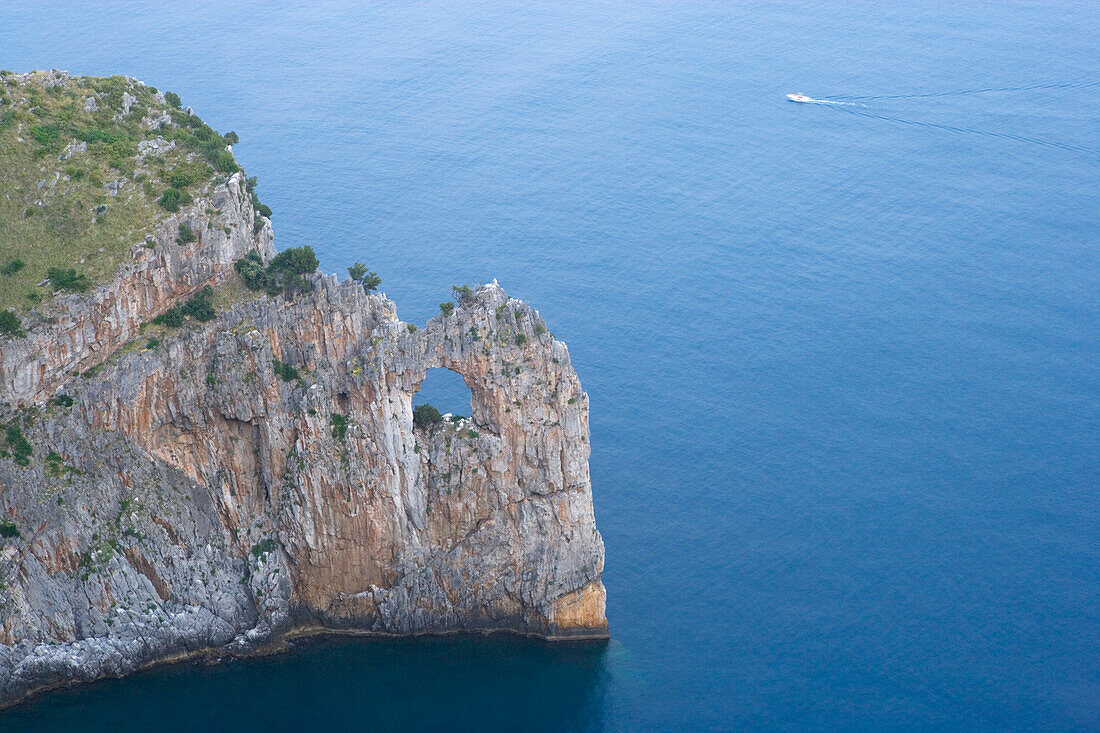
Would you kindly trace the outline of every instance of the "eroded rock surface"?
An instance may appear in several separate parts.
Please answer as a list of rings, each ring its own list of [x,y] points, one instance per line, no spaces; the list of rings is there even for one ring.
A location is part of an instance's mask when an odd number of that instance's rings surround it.
[[[45,401],[72,372],[84,371],[103,362],[125,342],[137,336],[143,323],[189,296],[204,285],[216,285],[233,273],[233,263],[251,250],[259,250],[268,258],[274,253],[270,222],[256,216],[246,190],[244,174],[238,172],[179,212],[160,219],[150,240],[130,246],[130,260],[113,280],[97,287],[89,294],[58,295],[55,319],[27,325],[27,338],[0,341],[0,400],[23,405]],[[176,243],[180,224],[187,224],[196,234],[196,241],[184,247]]]
[[[208,226],[193,250],[177,247],[141,248],[116,285],[80,302],[69,319],[24,340],[0,342],[0,396],[23,409],[4,418],[19,421],[35,453],[27,466],[0,458],[0,517],[20,532],[0,542],[0,706],[44,687],[128,672],[150,663],[211,649],[246,652],[296,629],[350,629],[389,634],[466,631],[509,631],[552,638],[605,638],[602,540],[595,527],[588,467],[588,404],[564,344],[552,338],[538,313],[491,283],[414,333],[397,318],[395,304],[351,281],[315,275],[312,290],[293,299],[261,297],[235,306],[207,324],[190,324],[151,349],[119,350],[143,322],[201,286],[228,276],[234,260],[254,248],[271,257],[270,225],[255,230],[238,176],[214,194],[213,208],[241,220],[228,233]],[[433,366],[460,372],[472,392],[472,418],[423,428],[413,426],[411,399]],[[72,396],[72,406],[43,402],[58,393]],[[103,364],[97,374],[79,377],[89,364]]]

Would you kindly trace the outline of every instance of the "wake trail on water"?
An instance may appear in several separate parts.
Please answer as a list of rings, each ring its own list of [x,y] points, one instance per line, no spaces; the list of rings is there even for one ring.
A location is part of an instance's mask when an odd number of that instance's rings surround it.
[[[963,133],[1010,140],[1057,149],[1074,152],[1081,152],[1100,155],[1100,148],[1068,144],[1026,136],[930,122],[907,119],[890,115],[886,115],[852,109],[848,107],[832,106],[838,111],[869,118],[915,126],[945,130],[958,133]]]
[[[876,101],[946,97],[991,93],[1018,92],[1063,89],[1082,89],[1100,86],[1100,81],[1089,81],[1087,82],[1059,83],[1050,83],[1013,87],[989,87],[960,90],[914,94],[864,96],[840,95],[829,95],[815,102],[827,100],[868,101]]]
[[[803,103],[827,105],[856,106],[865,107],[866,105],[855,103],[857,102],[845,101],[841,101],[828,98],[823,98],[819,99],[815,98],[811,98]]]

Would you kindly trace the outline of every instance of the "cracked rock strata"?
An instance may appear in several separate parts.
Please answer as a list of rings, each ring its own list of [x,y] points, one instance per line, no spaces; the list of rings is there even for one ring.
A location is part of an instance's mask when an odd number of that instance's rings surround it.
[[[130,246],[130,259],[111,282],[101,285],[88,294],[58,295],[56,304],[57,318],[28,325],[27,338],[0,341],[0,401],[23,404],[46,400],[72,374],[99,365],[127,341],[137,336],[142,324],[206,285],[216,285],[233,273],[233,263],[251,250],[258,250],[268,259],[274,254],[272,229],[269,220],[255,215],[246,188],[244,173],[236,173],[181,211],[160,220],[146,242]],[[197,241],[186,248],[175,244],[180,224],[187,224],[195,231]],[[205,215],[205,211],[217,211],[216,216]]]
[[[206,324],[185,327],[153,349],[115,355],[94,377],[78,378],[73,370],[106,359],[86,348],[96,331],[64,348],[65,367],[41,366],[55,354],[42,341],[1,342],[3,398],[28,405],[23,425],[36,454],[28,467],[0,458],[0,516],[18,526],[21,536],[0,541],[0,706],[42,688],[130,672],[148,664],[212,650],[243,653],[298,629],[356,630],[384,634],[509,631],[552,638],[606,638],[602,541],[595,526],[588,466],[588,405],[565,345],[552,337],[537,312],[491,283],[413,333],[397,317],[394,303],[351,282],[315,274],[312,290],[289,301],[282,296],[245,301]],[[107,340],[117,347],[144,320],[223,272],[245,246],[228,235],[197,278],[148,270],[143,300],[128,311],[115,302]],[[463,375],[472,395],[472,417],[423,428],[412,423],[412,399],[429,368],[446,367]],[[249,246],[271,256],[270,227],[264,223]],[[40,402],[59,390],[75,398],[71,407]],[[292,365],[299,376],[286,381],[276,373],[275,362]],[[77,318],[77,329],[108,327]],[[252,233],[252,222],[241,220],[240,231]]]

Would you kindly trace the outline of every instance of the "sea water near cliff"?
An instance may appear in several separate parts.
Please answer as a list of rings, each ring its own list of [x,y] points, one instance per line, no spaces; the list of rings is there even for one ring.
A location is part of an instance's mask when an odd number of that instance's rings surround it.
[[[133,75],[180,95],[214,126],[240,132],[237,154],[274,212],[277,245],[312,244],[328,272],[361,260],[380,273],[403,318],[424,323],[453,284],[498,278],[511,294],[529,300],[568,344],[592,405],[592,470],[597,520],[606,542],[610,646],[553,646],[516,639],[329,640],[280,656],[210,667],[174,666],[42,698],[0,717],[0,730],[352,730],[1097,729],[1100,725],[1100,120],[1100,16],[1089,2],[731,3],[598,2],[158,3],[5,1],[0,9],[0,67]],[[459,384],[427,384],[441,407],[463,411]],[[859,106],[791,104],[787,93],[856,98]]]

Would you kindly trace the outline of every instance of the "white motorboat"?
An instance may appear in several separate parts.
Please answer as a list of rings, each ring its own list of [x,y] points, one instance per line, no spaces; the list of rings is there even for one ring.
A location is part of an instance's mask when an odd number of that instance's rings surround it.
[[[807,103],[815,101],[811,97],[798,93],[794,93],[792,94],[787,94],[786,98],[790,101],[802,103]]]

